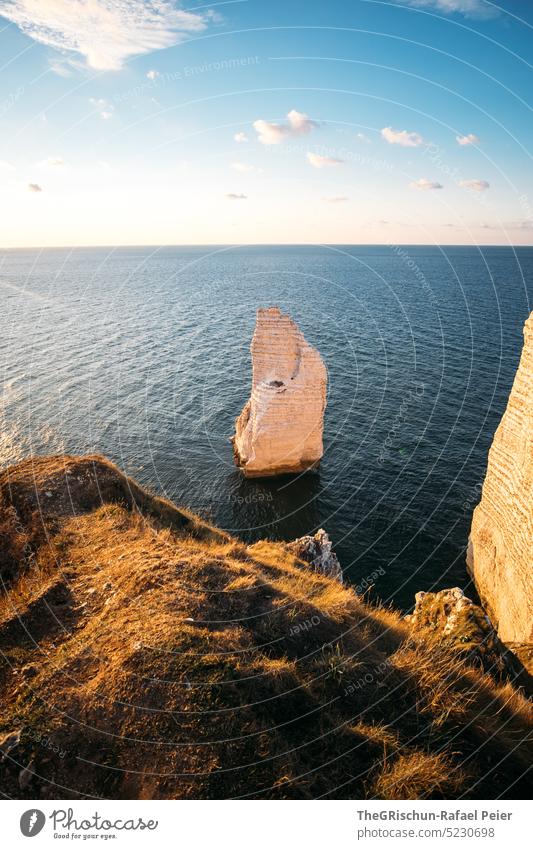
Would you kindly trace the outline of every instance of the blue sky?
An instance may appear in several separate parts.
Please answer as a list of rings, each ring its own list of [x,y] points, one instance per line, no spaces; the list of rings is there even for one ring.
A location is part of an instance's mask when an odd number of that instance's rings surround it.
[[[331,3],[251,0],[206,5],[155,0],[0,0],[0,201],[2,246],[108,244],[343,243],[531,244],[533,240],[533,173],[531,168],[533,3],[510,0],[497,5],[481,0],[352,0]]]

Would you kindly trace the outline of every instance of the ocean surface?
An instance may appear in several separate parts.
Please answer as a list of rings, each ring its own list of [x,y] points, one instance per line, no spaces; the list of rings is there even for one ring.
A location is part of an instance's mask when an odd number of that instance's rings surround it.
[[[350,582],[408,610],[416,591],[458,585],[471,590],[465,568],[465,550],[472,511],[479,499],[492,437],[504,410],[520,354],[523,326],[533,302],[533,249],[402,246],[268,247],[0,250],[0,466],[4,466],[32,454],[102,452],[149,487],[249,541],[264,537],[289,540],[323,526],[329,533]],[[325,454],[319,473],[267,481],[245,480],[233,465],[230,441],[234,421],[248,397],[251,377],[249,348],[257,306],[278,305],[292,315],[308,339],[321,353],[329,372],[329,397],[325,423]]]

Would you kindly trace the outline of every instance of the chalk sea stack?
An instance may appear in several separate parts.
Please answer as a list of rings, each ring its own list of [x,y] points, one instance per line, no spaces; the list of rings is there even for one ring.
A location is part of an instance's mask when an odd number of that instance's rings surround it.
[[[251,345],[253,375],[251,396],[237,419],[233,441],[235,461],[246,477],[262,477],[290,473],[298,473],[317,466],[323,454],[323,418],[326,405],[327,371],[320,355],[306,340],[294,321],[276,307],[258,309],[255,330]]]
[[[523,351],[506,410],[494,438],[489,454],[488,466],[480,503],[474,512],[467,557],[467,561],[482,602],[498,632],[500,639],[517,654],[528,669],[533,671],[533,312],[525,324]]]

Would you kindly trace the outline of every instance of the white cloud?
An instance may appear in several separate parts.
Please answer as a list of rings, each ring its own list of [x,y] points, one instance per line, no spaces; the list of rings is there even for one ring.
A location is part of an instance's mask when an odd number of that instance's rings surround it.
[[[456,136],[457,143],[461,146],[466,146],[470,145],[479,144],[480,141],[477,135],[471,133],[464,136]]]
[[[287,123],[284,124],[268,122],[262,119],[257,120],[252,124],[258,135],[258,139],[262,144],[269,145],[274,145],[280,143],[289,137],[309,134],[313,128],[318,125],[305,114],[292,109],[287,115]]]
[[[244,132],[239,132],[234,135],[234,139],[237,143],[241,143],[248,142],[248,138]]]
[[[398,3],[406,3],[415,8],[426,8],[435,11],[447,14],[460,13],[467,17],[485,19],[495,17],[499,14],[499,10],[485,0],[394,0]]]
[[[405,147],[417,147],[425,143],[423,139],[417,132],[412,132],[395,130],[391,127],[386,127],[381,130],[382,137],[390,144],[396,144]]]
[[[90,103],[99,114],[103,120],[109,120],[113,115],[114,108],[112,104],[102,98],[90,98],[89,101]]]
[[[149,80],[154,81],[159,77],[160,77],[160,72],[156,70],[152,69],[153,70],[149,70],[146,74],[146,76]]]
[[[234,170],[240,173],[249,173],[255,171],[254,166],[247,163],[237,162],[233,162],[230,167]]]
[[[65,163],[62,157],[48,157],[48,158],[38,163],[38,167],[51,168],[61,167],[65,165]]]
[[[15,171],[15,167],[10,163],[4,160],[0,160],[0,173],[9,173]]]
[[[231,200],[240,200],[247,199],[247,195],[246,195],[242,193],[235,193],[231,192],[226,194],[226,198],[227,198]]]
[[[171,0],[0,0],[0,14],[17,25],[25,34],[39,42],[64,53],[81,54],[89,67],[98,70],[119,70],[129,57],[172,46],[182,40],[187,33],[205,30],[209,16],[177,9]]]
[[[42,190],[41,186],[35,183],[29,183],[28,185],[28,189],[29,191],[34,193],[38,193],[42,192]]]
[[[363,133],[359,131],[356,135],[357,140],[361,142],[367,143],[371,142],[370,138]]]
[[[431,181],[426,178],[421,178],[418,180],[410,183],[410,188],[422,191],[442,189],[443,187],[441,183],[433,181]]]
[[[333,196],[331,197],[322,198],[325,202],[334,204],[346,202],[350,199],[346,196]]]
[[[489,182],[485,180],[476,179],[460,180],[458,185],[476,192],[482,192],[490,188]]]
[[[485,223],[476,225],[482,229],[486,229],[498,231],[517,230],[533,230],[533,220],[514,221],[504,222],[500,224],[493,224]]]
[[[62,57],[59,58],[55,57],[49,61],[51,71],[61,77],[66,78],[71,77],[73,68],[70,61]]]
[[[307,158],[308,162],[315,168],[320,169],[326,167],[332,167],[337,165],[342,164],[343,160],[336,158],[321,155],[310,152],[307,152]]]

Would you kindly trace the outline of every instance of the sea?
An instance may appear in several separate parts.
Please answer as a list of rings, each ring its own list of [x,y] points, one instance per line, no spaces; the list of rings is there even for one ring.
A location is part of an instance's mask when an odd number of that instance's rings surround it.
[[[533,248],[396,246],[292,246],[137,247],[0,250],[0,467],[32,455],[101,453],[153,491],[189,508],[244,540],[290,540],[323,527],[330,536],[348,581],[364,593],[407,611],[412,607],[416,591],[458,586],[473,593],[466,570],[465,554],[472,513],[479,500],[493,434],[503,414],[521,352],[523,325],[533,306]],[[276,305],[290,314],[322,356],[328,371],[328,398],[324,434],[325,452],[319,471],[292,477],[246,481],[234,464],[230,441],[235,419],[249,396],[251,380],[250,345],[257,307]]]

